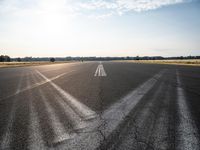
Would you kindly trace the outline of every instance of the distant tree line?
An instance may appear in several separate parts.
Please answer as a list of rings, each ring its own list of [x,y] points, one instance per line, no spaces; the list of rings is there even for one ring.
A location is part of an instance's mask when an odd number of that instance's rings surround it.
[[[0,55],[0,62],[10,62],[11,60],[11,58],[9,56],[5,55]]]
[[[0,62],[8,62],[12,61],[21,62],[39,61],[52,61],[50,62],[59,61],[101,61],[118,60],[169,60],[180,59],[178,60],[187,59],[200,59],[200,56],[187,56],[171,57],[153,56],[142,56],[144,57],[137,56],[133,57],[129,56],[125,57],[91,57],[73,57],[69,56],[65,57],[27,57],[19,58],[21,57],[13,58],[8,57],[10,56],[4,55],[0,55]]]
[[[184,59],[200,59],[200,56],[189,56],[183,57],[185,56],[182,56],[178,57],[167,57],[164,59],[172,59],[170,60],[177,59],[181,59],[179,60]]]

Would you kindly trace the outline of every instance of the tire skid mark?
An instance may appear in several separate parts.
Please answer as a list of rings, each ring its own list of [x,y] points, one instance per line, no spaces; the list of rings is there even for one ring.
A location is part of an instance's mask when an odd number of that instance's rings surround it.
[[[145,94],[149,92],[149,91],[155,84],[159,78],[163,75],[166,70],[163,70],[145,82],[126,96],[123,98],[106,110],[101,114],[99,119],[96,119],[93,124],[91,131],[79,134],[80,135],[73,139],[73,141],[68,141],[62,145],[58,145],[57,149],[64,149],[66,146],[69,150],[74,149],[94,149],[99,148],[99,147],[105,139],[107,139],[109,135],[113,133],[118,126],[124,121],[124,119],[137,104],[142,98]],[[75,143],[79,143],[78,145]]]
[[[42,100],[45,106],[47,112],[51,121],[51,125],[55,135],[54,140],[53,139],[52,144],[59,143],[61,141],[68,140],[66,139],[70,139],[75,135],[73,134],[68,134],[63,125],[63,123],[62,125],[58,117],[55,113],[53,108],[52,107],[49,103],[47,99],[43,93],[41,89],[39,89],[39,92],[42,98]]]
[[[38,88],[31,92],[35,92],[38,94],[33,94],[34,99],[32,99],[32,104],[35,109],[35,113],[39,114],[38,115],[38,121],[40,129],[39,130],[39,135],[41,135],[41,140],[42,138],[43,142],[39,141],[42,143],[42,146],[44,141],[44,146],[45,146],[49,149],[51,147],[52,147],[53,140],[54,140],[56,135],[55,135],[53,127],[51,123],[52,120],[51,119],[44,102],[43,97],[41,97],[41,91],[38,90],[41,88]],[[40,80],[37,74],[34,74],[34,77],[33,79],[36,83],[38,78],[39,81]],[[38,144],[35,146],[39,146],[35,149],[38,149],[40,145]],[[32,136],[32,134],[29,135]],[[31,146],[30,144],[29,146]]]
[[[88,122],[79,117],[80,116],[75,113],[77,112],[73,112],[75,111],[68,105],[67,106],[66,102],[58,95],[57,94],[55,98],[59,106],[62,110],[67,118],[69,119],[73,126],[73,130],[80,131],[88,127],[89,123],[88,125]]]
[[[10,148],[10,144],[12,139],[12,131],[11,131],[13,127],[13,124],[15,116],[16,110],[16,106],[18,102],[19,101],[17,97],[15,97],[13,102],[12,105],[10,113],[8,119],[9,117],[5,131],[1,139],[0,149],[8,149]],[[22,73],[20,77],[16,91],[16,92],[20,90],[21,89],[22,81],[24,75],[22,71]]]
[[[33,105],[32,100],[30,103],[30,117],[31,121],[30,119],[29,134],[29,149],[32,150],[39,149],[37,148],[44,150],[45,148],[45,144],[42,138],[42,135],[41,134],[39,122],[38,115]]]
[[[41,89],[39,89],[39,94],[42,98],[45,108],[50,119],[50,124],[52,127],[55,137],[53,141],[51,142],[48,141],[48,145],[51,146],[55,145],[63,141],[70,139],[76,135],[76,132],[66,131],[64,127],[61,123],[59,119],[60,119],[55,112],[55,110],[51,104],[49,103],[51,102],[47,102],[47,98]],[[72,122],[75,124],[74,129],[77,131],[79,131],[88,127],[88,121],[86,121],[81,118],[73,111],[71,107],[70,108],[59,94],[58,96],[55,92],[55,100],[56,104],[60,105],[60,108],[64,111],[66,116],[70,118],[66,118],[72,120]],[[41,77],[36,75],[35,78]]]
[[[176,70],[177,82],[177,102],[179,118],[180,120],[179,119],[178,132],[178,144],[176,148],[182,150],[189,150],[187,149],[199,150],[200,148],[200,146],[197,128],[195,123],[190,112],[187,102],[187,100],[185,97],[184,90],[182,87],[180,77],[178,70]]]
[[[108,126],[105,131],[106,135],[104,136],[108,136],[119,124],[129,113],[138,103],[143,97],[155,84],[160,77],[164,74],[165,70],[162,71],[154,76],[154,77],[150,79],[143,84],[141,85],[126,96],[106,110],[102,115],[103,120],[105,120],[110,123],[107,124],[107,127]]]
[[[30,90],[42,85],[57,79],[69,73],[74,72],[74,70],[69,71],[71,72],[63,73],[61,74],[51,78],[47,81],[48,80],[40,81],[42,82],[37,82],[31,85],[27,86],[26,87],[16,91],[15,93],[4,98],[0,99],[0,101],[4,100],[17,95],[24,92],[28,90]]]
[[[153,94],[151,99],[142,105],[140,109],[139,107],[137,111],[134,115],[135,117],[132,119],[133,123],[128,124],[128,127],[130,127],[128,134],[129,135],[125,135],[125,138],[122,139],[121,145],[119,145],[118,149],[131,149],[134,147],[137,149],[149,149],[153,148],[153,142],[154,140],[152,136],[156,124],[156,120],[159,116],[160,108],[155,107],[159,105],[160,105],[161,102],[160,95],[164,88],[164,83],[162,82],[158,87],[158,88],[154,94]],[[125,134],[127,133],[127,129],[126,128],[124,132]],[[111,148],[114,149],[114,148],[115,147]]]
[[[89,120],[97,117],[97,114],[87,106],[84,104],[80,102],[74,97],[65,91],[45,76],[43,74],[36,70],[37,73],[52,85],[57,92],[59,92],[59,93],[63,98],[68,105],[82,118],[86,120]]]
[[[49,103],[52,107],[54,111],[59,118],[59,119],[65,128],[66,130],[71,132],[72,130],[72,123],[67,116],[65,112],[66,111],[65,109],[67,108],[63,108],[63,104],[60,104],[60,100],[62,99],[58,94],[58,93],[55,92],[54,88],[50,85],[46,85],[42,87],[39,88],[44,90],[41,91],[43,91],[43,95],[45,95],[48,100]],[[37,73],[35,77],[38,79],[41,78]],[[60,99],[58,98],[60,97]]]
[[[44,142],[45,146],[49,147],[48,148],[52,146],[52,142],[55,138],[54,130],[52,125],[51,123],[51,119],[48,113],[42,98],[41,97],[38,93],[38,92],[37,90],[37,94],[33,95],[34,96],[33,103],[32,103],[36,111],[39,115],[38,116],[39,121],[39,125],[41,129],[40,132],[41,130],[41,135]]]
[[[161,91],[165,90],[164,83],[162,82],[159,87],[158,89],[153,96],[151,102],[147,104],[142,112],[144,111],[146,113],[142,113],[142,116],[138,117],[139,124],[136,126],[140,128],[139,129],[141,134],[139,134],[144,136],[141,136],[141,141],[143,141],[145,145],[145,146],[149,147],[153,147],[153,144],[154,140],[152,136],[156,124],[156,120],[157,120],[160,114],[161,108],[156,106],[160,106],[160,103],[163,101],[159,98],[163,96],[164,95],[160,95],[161,93]],[[148,123],[148,127],[147,125]]]
[[[65,116],[67,120],[69,120],[70,123],[72,128],[70,129],[65,129],[67,130],[69,134],[73,135],[72,137],[78,134],[75,133],[77,133],[86,132],[90,130],[90,125],[93,125],[91,120],[86,121],[86,120],[83,119],[78,115],[76,113],[65,101],[59,94],[55,93],[54,93],[53,97],[54,101],[54,103],[52,103],[52,107],[56,106],[55,107],[54,109],[56,112],[56,114],[63,115]],[[46,87],[47,91],[52,92],[52,93],[55,92],[52,87]],[[58,141],[59,143],[64,141],[65,139]],[[61,122],[64,124],[65,124],[65,122]],[[36,76],[39,77],[40,79],[40,76]],[[55,110],[58,109],[60,110]],[[65,120],[60,120],[63,121]],[[69,126],[68,124],[67,126]]]
[[[171,87],[168,81],[166,86],[166,81],[162,81],[157,90],[156,86],[158,85],[157,83],[151,91],[151,92],[156,91],[152,97],[147,102],[146,98],[141,101],[135,111],[134,111],[126,119],[127,121],[125,124],[120,127],[119,131],[116,131],[120,133],[118,134],[113,136],[113,138],[119,137],[118,141],[114,143],[110,143],[110,146],[111,145],[109,149],[160,149],[169,149],[168,144],[169,140],[168,139],[168,128],[167,124],[169,123],[169,119],[164,118],[169,115],[168,114],[169,110],[168,111],[170,99],[169,95],[169,91]],[[148,93],[147,96],[150,96],[151,93]],[[165,91],[164,94],[161,92]]]
[[[16,105],[16,114],[13,123],[12,133],[13,132],[12,136],[12,140],[10,144],[11,149],[17,149],[21,150],[22,149],[27,149],[28,147],[28,139],[29,135],[28,133],[29,129],[28,128],[30,120],[30,110],[29,105],[30,101],[29,97],[28,99],[26,94],[24,97],[20,97],[19,102],[18,100],[18,105]],[[27,74],[25,79],[26,83],[26,86],[30,86],[33,79],[33,71],[30,71],[29,73],[29,77]]]
[[[41,129],[40,127],[38,115],[39,115],[35,108],[35,107],[33,103],[33,99],[34,97],[31,90],[30,92],[30,96],[29,94],[30,100],[30,105],[29,103],[30,111],[30,115],[29,132],[29,147],[28,147],[30,150],[41,149],[43,150],[47,148],[45,148],[45,143],[42,137],[41,133]],[[35,73],[33,78],[34,82],[37,81],[36,78]]]
[[[166,125],[170,124],[169,119],[169,114],[168,110],[170,103],[170,86],[168,83],[167,88],[165,91],[163,99],[160,99],[161,102],[162,100],[160,107],[161,107],[160,114],[159,112],[157,120],[155,120],[156,122],[153,133],[152,137],[153,141],[153,148],[161,150],[170,149],[169,142],[168,126]]]

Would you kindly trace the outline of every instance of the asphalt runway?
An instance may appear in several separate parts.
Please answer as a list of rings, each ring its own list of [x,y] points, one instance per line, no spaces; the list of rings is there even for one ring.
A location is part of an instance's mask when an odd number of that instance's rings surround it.
[[[149,64],[140,64],[124,62],[102,62],[90,62],[70,63],[27,67],[9,68],[4,68],[0,69],[0,149],[16,149],[20,150],[31,149],[29,150],[42,149],[91,150],[95,149],[144,150],[163,150],[167,149],[188,150],[200,150],[200,67],[188,66]]]

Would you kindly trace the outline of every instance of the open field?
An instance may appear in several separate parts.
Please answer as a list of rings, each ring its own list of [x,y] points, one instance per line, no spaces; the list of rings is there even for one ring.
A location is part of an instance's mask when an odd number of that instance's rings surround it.
[[[200,60],[198,59],[187,59],[183,60],[118,60],[113,62],[126,62],[141,63],[145,63],[149,64],[147,63],[154,64],[163,64],[180,65],[196,66],[200,66]],[[17,67],[29,66],[46,65],[55,64],[68,63],[77,62],[75,61],[57,61],[53,62],[45,61],[33,61],[31,62],[0,62],[0,68]]]
[[[124,60],[127,62],[141,63],[145,63],[160,64],[165,64],[180,65],[185,65],[196,66],[200,66],[200,60],[198,59],[186,59],[184,60]]]
[[[31,62],[0,62],[0,68],[16,67],[30,66],[45,65],[55,64],[66,63],[75,62],[73,61],[57,61],[53,62],[45,61],[33,61]]]

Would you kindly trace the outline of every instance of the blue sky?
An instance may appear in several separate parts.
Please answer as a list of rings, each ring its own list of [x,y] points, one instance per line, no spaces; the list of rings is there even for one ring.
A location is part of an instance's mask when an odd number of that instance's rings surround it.
[[[200,55],[200,0],[0,0],[0,53],[9,55],[13,57],[34,56],[100,56],[152,56],[175,56]]]

